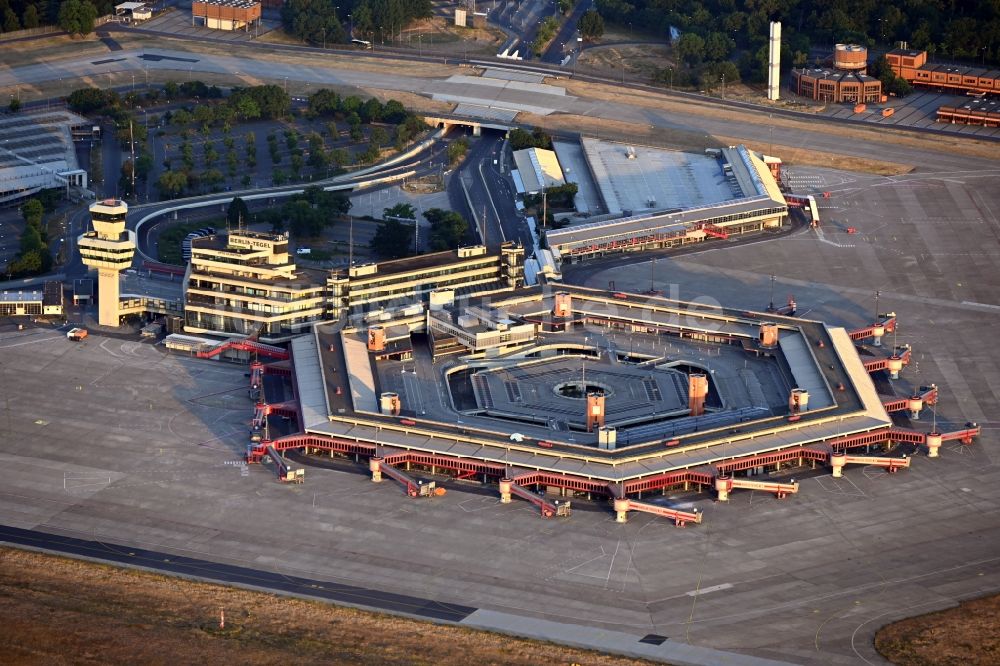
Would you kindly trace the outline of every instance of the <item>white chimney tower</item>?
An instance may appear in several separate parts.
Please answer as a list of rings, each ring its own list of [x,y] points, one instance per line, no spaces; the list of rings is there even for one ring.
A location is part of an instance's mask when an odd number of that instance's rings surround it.
[[[774,101],[778,100],[780,95],[780,62],[781,40],[781,22],[770,22],[769,52],[768,83],[768,99]]]

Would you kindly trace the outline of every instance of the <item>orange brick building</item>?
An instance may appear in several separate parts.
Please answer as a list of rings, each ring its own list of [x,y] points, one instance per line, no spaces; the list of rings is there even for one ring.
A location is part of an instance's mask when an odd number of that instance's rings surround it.
[[[888,63],[896,75],[914,85],[924,86],[947,91],[1000,94],[1000,71],[993,69],[976,68],[950,65],[927,65],[927,51],[900,48],[891,51],[885,55]]]
[[[254,0],[192,0],[192,24],[220,30],[248,30],[261,20],[261,2]]]
[[[843,71],[827,69],[793,69],[791,89],[798,95],[820,101],[836,103],[846,102],[853,103],[881,102],[882,92],[881,80],[854,71]]]
[[[837,103],[865,103],[881,101],[882,95],[881,81],[867,75],[867,48],[852,44],[837,44],[833,56],[833,69],[792,69],[791,90],[799,95],[819,101]]]

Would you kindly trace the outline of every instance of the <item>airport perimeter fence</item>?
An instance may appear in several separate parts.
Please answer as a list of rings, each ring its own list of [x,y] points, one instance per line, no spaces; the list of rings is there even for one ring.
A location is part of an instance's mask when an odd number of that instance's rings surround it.
[[[28,28],[15,31],[0,33],[0,43],[30,37],[37,37],[53,35],[66,34],[59,26],[53,25],[48,25],[35,28]],[[112,15],[107,15],[96,18],[94,24],[95,28],[112,21],[116,18]]]

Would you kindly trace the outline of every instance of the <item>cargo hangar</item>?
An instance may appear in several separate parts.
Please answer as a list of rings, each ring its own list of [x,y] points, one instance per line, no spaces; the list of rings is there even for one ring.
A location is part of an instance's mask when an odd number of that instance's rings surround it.
[[[980,431],[976,423],[950,433],[926,432],[895,426],[889,414],[905,410],[914,421],[937,400],[937,387],[928,386],[903,399],[880,397],[868,373],[886,370],[896,377],[911,358],[907,346],[862,361],[854,342],[869,338],[876,346],[897,324],[893,312],[857,331],[777,314],[741,311],[652,297],[574,287],[536,286],[489,298],[455,299],[452,289],[434,291],[427,309],[400,311],[396,317],[316,325],[310,334],[293,338],[288,350],[235,339],[198,355],[210,356],[233,347],[278,359],[273,363],[252,362],[250,376],[253,418],[246,455],[248,463],[275,461],[281,481],[303,481],[305,463],[335,456],[365,463],[375,483],[387,477],[399,482],[411,498],[443,492],[420,474],[442,475],[495,486],[503,504],[516,496],[535,504],[543,517],[570,516],[573,497],[608,498],[620,523],[634,510],[669,518],[678,526],[701,522],[702,514],[688,501],[673,505],[655,497],[674,491],[707,491],[722,502],[737,488],[770,492],[781,498],[799,491],[794,479],[770,477],[774,472],[829,466],[837,477],[848,464],[877,465],[891,472],[911,466],[911,455],[921,449],[935,458],[943,441],[958,440],[969,445]],[[269,403],[266,375],[286,385]]]

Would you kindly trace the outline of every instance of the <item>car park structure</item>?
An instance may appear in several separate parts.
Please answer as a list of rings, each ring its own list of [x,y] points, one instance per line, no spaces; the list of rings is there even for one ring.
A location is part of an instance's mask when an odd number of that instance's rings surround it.
[[[276,364],[252,363],[251,387],[267,372],[289,377],[296,399],[269,404],[263,392],[257,391],[247,461],[254,463],[288,450],[365,460],[376,483],[388,477],[400,482],[412,497],[425,496],[416,469],[495,484],[503,503],[520,496],[538,506],[542,516],[569,516],[572,496],[608,498],[619,522],[632,510],[668,517],[678,525],[702,522],[698,510],[650,501],[651,495],[675,489],[712,491],[723,502],[736,489],[755,489],[784,497],[799,491],[795,480],[770,477],[783,468],[828,465],[838,477],[846,464],[878,465],[891,472],[910,466],[910,458],[892,449],[893,442],[923,448],[934,458],[944,440],[971,442],[980,429],[974,424],[950,433],[918,431],[895,426],[889,412],[905,410],[914,421],[937,399],[937,387],[924,387],[909,397],[882,397],[868,374],[883,370],[898,373],[911,357],[907,347],[862,362],[854,343],[868,339],[876,349],[897,324],[891,312],[861,330],[850,331],[816,321],[587,288],[537,286],[493,298],[457,301],[446,291],[433,297],[427,309],[372,323],[317,325],[311,334],[293,338],[287,359],[280,350],[261,350],[282,357]],[[283,434],[271,415],[292,419],[296,432]]]

